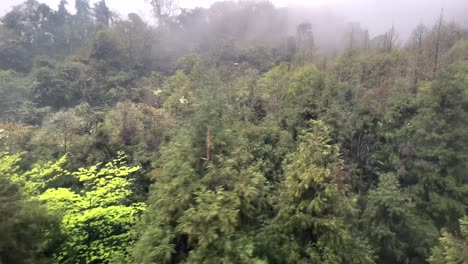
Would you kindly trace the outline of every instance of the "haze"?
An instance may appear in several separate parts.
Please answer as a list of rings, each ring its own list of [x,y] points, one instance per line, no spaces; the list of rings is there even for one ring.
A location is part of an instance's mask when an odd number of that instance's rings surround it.
[[[464,0],[415,0],[411,1],[401,0],[356,0],[352,1],[340,0],[317,0],[313,1],[299,0],[271,0],[278,7],[284,7],[289,6],[292,16],[299,16],[303,19],[308,19],[312,14],[325,13],[341,18],[346,22],[360,22],[363,27],[369,29],[370,35],[373,36],[382,32],[394,25],[400,33],[400,37],[406,38],[419,22],[428,25],[432,25],[442,9],[444,10],[444,16],[447,21],[454,20],[464,26],[468,25],[468,17],[464,14],[468,9],[468,1]],[[106,0],[112,10],[124,15],[132,12],[137,13],[148,21],[152,20],[149,4],[142,0],[127,1],[117,0]],[[205,7],[209,7],[216,0],[179,0],[180,6],[184,8]],[[22,3],[22,0],[2,0],[0,3],[0,16],[9,10],[12,6]],[[41,1],[55,8],[60,0],[45,0]],[[73,10],[73,0],[69,0],[69,9]],[[304,7],[309,7],[306,13]],[[89,2],[96,2],[92,0]]]

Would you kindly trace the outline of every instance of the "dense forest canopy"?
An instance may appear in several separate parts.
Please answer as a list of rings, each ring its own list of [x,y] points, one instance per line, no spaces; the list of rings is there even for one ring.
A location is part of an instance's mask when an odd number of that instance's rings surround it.
[[[87,0],[61,1],[56,8],[34,0],[28,0],[9,9],[0,19],[0,222],[0,264],[19,263],[344,263],[468,263],[468,28],[440,12],[430,25],[419,24],[407,38],[400,36],[399,29],[388,20],[388,29],[374,36],[359,22],[345,22],[328,15],[306,16],[265,1],[219,1],[207,8],[183,9],[172,0],[149,0],[156,23],[149,23],[135,12],[124,16],[110,9],[104,0],[92,4]],[[74,5],[76,12],[70,12],[66,5]]]

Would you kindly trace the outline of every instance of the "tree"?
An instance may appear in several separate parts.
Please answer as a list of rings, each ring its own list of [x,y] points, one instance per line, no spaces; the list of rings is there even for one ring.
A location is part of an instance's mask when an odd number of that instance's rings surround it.
[[[442,9],[437,23],[435,26],[436,28],[434,44],[434,53],[433,72],[433,78],[435,78],[437,74],[440,52],[440,47],[442,35],[443,23],[443,9]]]
[[[131,66],[143,67],[143,70],[148,71],[151,65],[151,54],[154,38],[150,26],[146,23],[135,13],[130,13],[128,16],[128,20],[116,23],[116,29],[120,35],[118,39],[122,42],[121,45],[130,65]]]
[[[387,32],[385,34],[384,45],[384,49],[385,51],[390,53],[394,49],[397,44],[398,36],[398,32],[397,34],[396,30],[393,25],[392,25],[391,29]]]
[[[372,253],[368,245],[356,228],[356,224],[351,221],[357,212],[353,200],[346,196],[342,167],[342,162],[339,158],[339,150],[337,145],[330,144],[330,129],[320,121],[312,122],[310,129],[301,134],[299,141],[298,149],[288,157],[285,168],[285,179],[280,193],[281,197],[278,206],[278,214],[271,227],[277,232],[276,238],[272,237],[269,243],[271,252],[266,252],[274,262],[303,263],[374,263]]]
[[[149,206],[138,229],[138,240],[133,251],[132,263],[148,263],[152,262],[169,263],[189,262],[194,263],[264,263],[264,261],[254,253],[256,242],[251,226],[258,225],[259,220],[256,216],[261,212],[265,202],[263,189],[265,178],[259,171],[260,166],[248,162],[252,159],[250,154],[246,155],[248,145],[239,146],[235,144],[235,130],[226,129],[226,124],[230,123],[232,112],[225,107],[228,95],[213,71],[197,80],[193,75],[193,85],[201,84],[196,91],[197,100],[193,104],[193,113],[184,118],[185,124],[174,139],[162,149],[161,162],[155,177],[156,182],[150,191]]]
[[[420,92],[418,115],[414,117],[409,126],[404,129],[410,137],[410,151],[401,157],[407,161],[405,169],[409,172],[408,176],[404,177],[402,183],[407,186],[411,186],[413,196],[418,206],[432,216],[438,228],[445,227],[453,231],[457,224],[458,219],[465,215],[468,203],[467,199],[466,178],[464,171],[468,165],[466,129],[468,120],[468,114],[466,104],[467,100],[466,96],[468,64],[463,63],[453,65],[446,70],[439,72],[438,76],[425,90]]]
[[[379,263],[422,263],[428,257],[429,253],[428,249],[432,246],[437,235],[437,231],[433,224],[417,212],[409,194],[401,189],[395,175],[392,174],[380,175],[380,181],[378,187],[370,191],[367,200],[367,204],[363,214],[363,224],[370,242],[373,247],[377,249]]]
[[[89,5],[89,0],[75,0],[75,5],[76,13],[71,19],[71,32],[70,30],[71,35],[70,39],[71,39],[70,47],[72,51],[77,48],[92,34],[94,30],[94,26],[91,7]]]
[[[70,28],[70,24],[72,15],[68,11],[66,7],[68,4],[67,0],[60,0],[57,10],[54,16],[54,27],[53,29],[55,53],[62,53],[67,52],[70,44],[70,34],[71,36]]]
[[[129,189],[132,183],[128,176],[140,169],[139,167],[131,167],[126,164],[124,156],[121,152],[118,158],[104,165],[99,164],[88,168],[82,168],[70,174],[82,184],[81,191],[75,191],[71,188],[48,188],[37,197],[45,203],[49,211],[61,217],[61,230],[66,235],[66,239],[55,256],[55,263],[109,263],[114,258],[126,258],[126,249],[133,243],[130,230],[137,220],[139,215],[145,208],[144,204],[132,202],[129,198],[133,192]],[[66,170],[52,179],[69,174]]]
[[[27,90],[28,86],[27,82],[12,71],[0,71],[0,119],[16,119],[18,115],[17,114],[18,108],[26,101],[28,101],[28,92]]]
[[[37,103],[40,106],[49,106],[57,110],[67,107],[72,107],[78,104],[80,100],[84,97],[85,93],[88,89],[89,84],[89,80],[86,75],[89,73],[86,65],[76,62],[65,62],[53,67],[47,66],[38,68],[33,74],[33,81],[32,90],[33,102]]]
[[[324,77],[317,69],[314,64],[299,68],[287,76],[288,80],[287,87],[281,87],[284,98],[284,110],[279,112],[276,116],[281,124],[292,133],[293,137],[296,139],[300,131],[306,128],[310,120],[317,118],[319,111],[318,102],[324,87],[325,87]]]
[[[441,244],[433,248],[431,257],[429,259],[429,263],[434,264],[445,264],[466,263],[468,260],[468,217],[464,217],[459,220],[460,226],[460,231],[459,235],[455,235],[445,231],[442,234],[442,236],[439,241]]]
[[[30,50],[27,50],[24,46],[20,44],[20,37],[12,30],[3,25],[0,25],[0,69],[5,70],[11,69],[20,73],[25,73],[29,71],[31,67],[31,54]]]
[[[79,117],[72,111],[64,111],[60,112],[57,112],[51,115],[45,120],[43,124],[44,132],[48,135],[48,139],[52,141],[52,144],[59,145],[63,150],[62,154],[66,154],[69,150],[70,145],[73,143],[73,139],[80,131],[83,127],[84,123],[83,119]]]
[[[19,174],[18,165],[20,159],[19,155],[9,155],[5,153],[0,153],[0,213],[2,216],[0,219],[0,263],[7,263],[29,264],[38,263],[46,263],[50,256],[50,248],[52,241],[51,236],[58,231],[58,223],[56,218],[48,214],[46,209],[37,201],[33,200],[16,180]]]
[[[153,9],[153,11],[157,19],[160,26],[165,26],[165,20],[175,12],[178,8],[178,1],[176,0],[146,0],[149,2]]]
[[[95,17],[96,23],[96,29],[99,30],[104,29],[109,27],[111,18],[111,13],[109,9],[106,4],[105,0],[100,0],[99,2],[95,3],[94,10]]]
[[[312,30],[312,26],[309,22],[304,22],[297,26],[296,39],[298,52],[297,56],[298,64],[301,66],[305,66],[306,64],[311,62],[312,57],[314,54],[315,43]]]
[[[35,0],[27,0],[22,4],[14,7],[13,10],[6,14],[2,19],[4,25],[15,33],[19,37],[20,43],[25,49],[30,49],[32,53],[37,52],[50,52],[54,42],[54,37],[53,33],[55,13],[50,7],[45,4],[42,4]]]
[[[258,81],[258,87],[261,97],[266,100],[266,109],[267,113],[275,113],[281,110],[286,103],[286,92],[284,88],[288,85],[289,77],[290,77],[289,72],[288,65],[282,64],[273,68],[272,68],[261,77]]]
[[[423,57],[425,41],[428,30],[423,24],[421,24],[413,31],[409,41],[409,47],[412,53],[413,61],[413,84],[412,88],[413,93],[417,93],[418,89],[419,82],[421,79],[425,80],[424,71],[424,57]]]

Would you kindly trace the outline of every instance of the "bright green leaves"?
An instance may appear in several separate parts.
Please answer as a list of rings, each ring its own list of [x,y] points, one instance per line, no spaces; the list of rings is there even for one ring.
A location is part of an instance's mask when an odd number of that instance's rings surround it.
[[[133,240],[130,232],[139,217],[140,213],[145,210],[145,205],[141,203],[136,203],[129,199],[132,194],[130,175],[138,171],[140,167],[131,167],[126,164],[124,155],[120,152],[119,157],[104,165],[100,164],[87,168],[83,168],[71,173],[63,169],[67,161],[65,156],[56,162],[51,162],[36,166],[27,172],[21,173],[16,164],[21,160],[19,155],[0,154],[0,173],[7,176],[9,180],[21,187],[21,195],[26,195],[35,202],[41,202],[45,205],[49,212],[61,219],[60,230],[65,238],[55,255],[54,263],[108,263],[115,257],[125,258],[127,248],[131,245]],[[79,190],[62,186],[62,180],[65,176],[73,178],[80,184]]]
[[[131,182],[125,177],[141,169],[138,167],[131,167],[127,166],[121,153],[118,158],[102,166],[99,164],[88,169],[82,168],[72,174],[75,177],[83,184],[83,188],[81,194],[89,204],[88,208],[103,207],[122,204],[131,194],[130,188]]]
[[[11,180],[19,184],[23,187],[22,189],[25,194],[31,197],[36,197],[45,191],[51,186],[56,185],[62,178],[64,176],[70,174],[63,168],[67,161],[66,156],[64,156],[58,160],[54,162],[48,162],[41,164],[37,164],[30,170],[23,173],[14,174],[11,176]],[[15,155],[16,158],[19,163],[19,156]]]
[[[319,121],[312,123],[312,129],[300,137],[300,143],[296,152],[289,156],[289,161],[286,167],[286,176],[285,185],[287,198],[292,200],[299,199],[305,195],[317,192],[319,196],[323,190],[325,196],[331,196],[337,189],[336,185],[330,181],[332,181],[331,171],[340,164],[338,146],[327,144],[330,140],[329,135],[329,128]]]
[[[53,234],[57,233],[58,227],[58,219],[48,214],[44,207],[37,201],[30,199],[28,191],[25,190],[24,183],[21,179],[18,164],[20,161],[20,155],[9,155],[5,153],[0,153],[0,255],[0,263],[17,263],[19,264],[40,263],[50,256],[46,255],[50,248],[49,246],[53,243]]]
[[[139,167],[128,167],[124,161],[124,157],[121,153],[118,158],[104,165],[98,165],[87,168],[82,168],[70,174],[82,184],[81,192],[77,192],[67,188],[48,189],[38,198],[44,201],[51,211],[62,216],[62,232],[67,236],[61,250],[57,255],[57,263],[69,262],[78,263],[108,263],[114,256],[124,256],[127,248],[132,241],[130,230],[145,207],[143,204],[133,203],[128,199],[132,193],[130,189],[131,182],[127,179],[129,175],[139,170]]]

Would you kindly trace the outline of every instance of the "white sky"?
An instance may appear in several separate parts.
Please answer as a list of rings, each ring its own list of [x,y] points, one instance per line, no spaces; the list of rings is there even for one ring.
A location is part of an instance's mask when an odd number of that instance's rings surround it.
[[[456,19],[458,22],[468,26],[468,0],[270,0],[277,6],[301,6],[326,7],[330,9],[340,16],[349,21],[359,21],[362,25],[370,30],[371,34],[379,33],[391,27],[392,23],[404,35],[421,22],[430,26],[434,22],[443,7],[446,20]],[[126,14],[134,12],[138,14],[147,20],[151,20],[151,7],[143,0],[106,0],[107,4],[112,10],[116,11],[125,17]],[[187,8],[192,8],[196,6],[208,7],[218,0],[179,0],[179,6]],[[0,16],[4,14],[14,5],[21,4],[24,0],[0,0]],[[43,2],[54,8],[56,8],[60,0],[39,0],[39,2]],[[68,0],[69,4],[69,9],[73,10],[74,0]],[[98,0],[89,0],[92,4]]]

